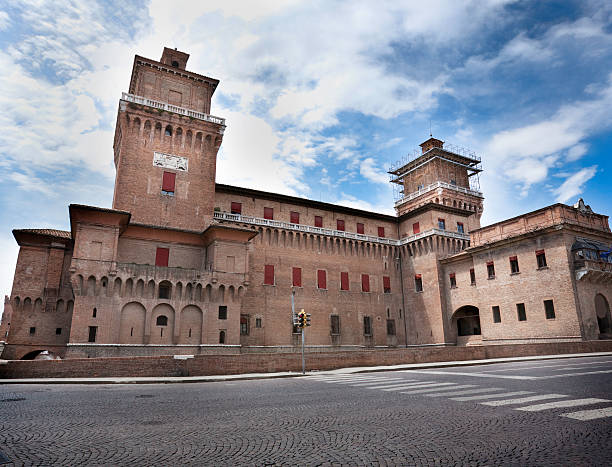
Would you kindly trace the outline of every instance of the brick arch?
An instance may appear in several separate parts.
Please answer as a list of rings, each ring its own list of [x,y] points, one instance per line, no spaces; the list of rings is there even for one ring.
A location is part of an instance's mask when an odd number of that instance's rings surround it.
[[[177,282],[174,288],[174,291],[173,298],[180,301],[181,300],[182,300],[183,289],[183,285],[181,281]]]
[[[122,282],[121,278],[117,277],[114,282],[113,289],[113,293],[112,291],[113,296],[117,297],[121,297],[121,292]]]
[[[228,288],[228,295],[229,301],[234,302],[236,297],[235,292],[235,287],[232,285],[231,284]]]
[[[193,287],[192,283],[187,283],[186,287],[185,288],[185,300],[188,301],[192,301],[193,299]]]
[[[203,313],[200,307],[193,305],[186,305],[181,311],[180,327],[178,344],[185,344],[200,345],[202,338]]]
[[[72,300],[68,300],[66,306],[66,312],[68,313],[72,313],[74,308],[74,301]]]
[[[203,300],[207,302],[211,302],[213,301],[212,292],[212,288],[211,284],[207,284],[204,290],[204,295]]]
[[[44,311],[43,310],[42,305],[42,300],[41,298],[37,298],[34,303],[34,311],[35,313]]]
[[[207,148],[210,148],[212,144],[212,138],[210,134],[207,134],[205,138],[205,143]]]
[[[155,125],[153,140],[160,141],[161,141],[162,137],[162,126],[160,122],[156,122]]]
[[[143,127],[143,139],[145,143],[145,144],[151,140],[153,135],[152,134],[152,124],[150,120],[146,120]]]
[[[13,308],[15,309],[19,308],[20,304],[21,304],[20,297],[18,296],[14,297],[13,296],[12,302],[13,300]]]
[[[217,290],[216,293],[215,302],[220,303],[225,303],[226,298],[225,295],[225,287],[224,285],[220,285]]]
[[[451,320],[454,329],[456,329],[457,336],[481,335],[479,310],[476,306],[470,305],[465,305],[458,308],[452,315]]]
[[[195,138],[194,145],[194,149],[196,152],[200,152],[202,149],[203,136],[202,132],[197,132]]]
[[[194,293],[194,301],[202,301],[202,284],[200,283],[198,283],[195,288]]]
[[[102,296],[107,296],[109,293],[109,282],[107,277],[103,276],[100,280],[100,286],[99,295]]]
[[[132,278],[128,278],[125,283],[125,285],[123,290],[122,297],[126,298],[127,297],[131,297],[133,294],[133,280]]]
[[[155,282],[152,278],[147,284],[146,289],[146,291],[144,295],[146,298],[152,299],[156,297],[156,286]]]
[[[133,121],[131,125],[131,132],[134,134],[139,134],[140,132],[141,121],[140,118],[136,117]]]
[[[190,150],[192,145],[193,139],[193,134],[191,130],[187,130],[185,136],[185,146]]]
[[[610,311],[609,303],[607,299],[602,293],[595,294],[594,300],[596,316],[598,324],[598,327],[600,334],[612,334],[612,319]]]
[[[153,344],[164,344],[169,345],[173,344],[173,340],[175,317],[175,312],[173,307],[166,303],[162,303],[153,308],[151,316],[150,343]],[[167,320],[167,325],[163,326],[157,324],[157,317],[166,316]]]
[[[59,299],[58,301],[57,299],[55,310],[56,308],[56,312],[61,313],[63,313],[65,310],[65,303],[63,299]]]
[[[135,292],[133,296],[137,298],[143,298],[145,293],[144,288],[145,284],[143,279],[139,279],[136,284],[136,287]]]
[[[177,127],[175,130],[174,137],[174,141],[178,143],[181,148],[183,147],[183,130],[181,127]]]
[[[23,302],[23,311],[26,312],[31,312],[32,310],[32,300],[30,297],[26,297]]]
[[[144,344],[146,316],[146,309],[140,302],[130,302],[123,306],[121,312],[119,336],[119,344]]]

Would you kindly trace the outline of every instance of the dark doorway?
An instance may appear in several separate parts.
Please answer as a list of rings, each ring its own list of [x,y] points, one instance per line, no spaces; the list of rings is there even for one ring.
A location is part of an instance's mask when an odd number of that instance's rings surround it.
[[[481,335],[479,312],[479,308],[472,306],[465,306],[458,309],[454,314],[454,318],[456,319],[457,327],[457,335],[462,336]]]

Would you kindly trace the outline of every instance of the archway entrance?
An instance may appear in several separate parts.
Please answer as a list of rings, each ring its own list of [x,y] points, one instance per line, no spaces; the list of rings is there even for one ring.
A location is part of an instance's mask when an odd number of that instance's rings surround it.
[[[597,294],[595,297],[595,307],[598,325],[599,330],[600,334],[612,334],[612,321],[608,302],[605,297],[601,294]]]
[[[454,313],[453,317],[456,322],[457,332],[457,336],[470,336],[481,335],[479,312],[479,308],[469,305],[460,308]]]

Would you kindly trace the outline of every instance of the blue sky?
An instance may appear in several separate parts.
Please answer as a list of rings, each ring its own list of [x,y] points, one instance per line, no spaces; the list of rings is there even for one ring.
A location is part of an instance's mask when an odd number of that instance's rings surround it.
[[[295,195],[392,214],[394,195],[385,170],[428,138],[430,123],[434,137],[475,150],[484,159],[481,186],[486,198],[483,225],[557,202],[572,204],[581,196],[598,212],[610,215],[612,98],[612,4],[608,1],[477,1],[431,0],[427,2],[315,1],[164,1],[147,2],[7,0],[0,7],[0,202],[3,218],[0,234],[0,293],[9,294],[17,255],[12,228],[69,228],[67,204],[80,203],[111,207],[113,186],[112,139],[120,92],[127,90],[134,53],[159,60],[164,45],[191,53],[188,69],[221,80],[212,104],[212,114],[227,118],[228,127],[219,156],[217,181]]]

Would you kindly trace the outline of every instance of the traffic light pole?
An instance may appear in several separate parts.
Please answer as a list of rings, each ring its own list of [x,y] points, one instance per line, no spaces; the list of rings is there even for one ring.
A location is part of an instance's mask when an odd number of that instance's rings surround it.
[[[301,339],[302,343],[301,350],[302,370],[302,374],[305,375],[305,363],[304,348],[304,344],[305,330],[303,327],[301,330]]]

